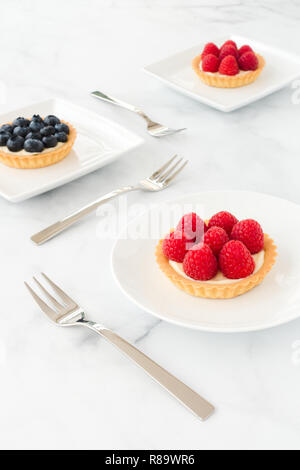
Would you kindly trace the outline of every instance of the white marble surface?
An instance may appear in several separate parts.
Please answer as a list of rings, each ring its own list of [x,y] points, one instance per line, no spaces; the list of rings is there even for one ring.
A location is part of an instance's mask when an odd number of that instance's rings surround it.
[[[279,328],[263,332],[237,335],[220,335],[197,332],[159,322],[129,302],[116,286],[110,270],[110,253],[113,241],[100,242],[96,235],[98,221],[95,215],[57,239],[39,249],[30,243],[29,235],[68,210],[116,187],[133,182],[175,151],[190,159],[191,163],[184,175],[167,191],[159,195],[131,194],[130,199],[146,204],[169,199],[183,192],[216,189],[241,189],[265,192],[300,203],[299,176],[299,105],[292,104],[292,89],[288,88],[241,110],[225,115],[175,93],[142,72],[142,66],[217,35],[236,33],[250,36],[300,53],[299,33],[300,5],[292,1],[256,1],[152,0],[52,1],[49,8],[39,1],[2,0],[1,5],[1,79],[7,86],[7,101],[1,105],[3,109],[54,96],[63,97],[97,111],[127,126],[145,138],[145,145],[122,160],[57,190],[18,205],[0,200],[1,287],[0,371],[1,375],[0,447],[4,448],[219,449],[299,448],[300,418],[300,364],[292,360],[292,344],[300,338],[300,320]],[[86,307],[91,317],[113,328],[212,401],[217,407],[217,413],[205,423],[200,422],[108,344],[92,334],[74,329],[60,329],[48,323],[35,307],[21,283],[41,268],[57,279]],[[139,105],[155,117],[172,126],[186,126],[189,130],[184,134],[158,141],[146,136],[141,119],[129,113],[91,100],[87,92],[98,88]]]

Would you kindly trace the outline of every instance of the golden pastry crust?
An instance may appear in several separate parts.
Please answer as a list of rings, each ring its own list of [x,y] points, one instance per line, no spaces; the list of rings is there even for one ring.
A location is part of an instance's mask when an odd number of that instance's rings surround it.
[[[239,74],[232,76],[228,76],[208,73],[201,70],[200,65],[202,54],[201,54],[194,58],[192,62],[192,66],[194,70],[201,80],[206,84],[213,87],[224,88],[234,88],[243,86],[248,85],[254,82],[258,77],[262,71],[265,65],[265,60],[260,54],[256,54],[259,64],[258,68],[254,71],[250,71],[244,74]]]
[[[16,155],[7,152],[0,147],[0,161],[7,166],[20,169],[36,169],[53,165],[64,159],[70,152],[74,144],[77,134],[76,129],[67,122],[61,121],[69,126],[70,131],[68,137],[68,141],[62,145],[46,153],[38,153],[30,155]]]
[[[264,236],[264,249],[265,251],[264,262],[261,268],[254,274],[248,277],[229,284],[209,283],[201,282],[187,279],[177,273],[171,266],[168,260],[163,253],[162,248],[163,239],[162,241],[161,239],[156,248],[156,259],[160,268],[176,287],[193,296],[216,299],[226,299],[235,297],[245,293],[261,283],[276,261],[276,247],[272,239],[266,234]]]

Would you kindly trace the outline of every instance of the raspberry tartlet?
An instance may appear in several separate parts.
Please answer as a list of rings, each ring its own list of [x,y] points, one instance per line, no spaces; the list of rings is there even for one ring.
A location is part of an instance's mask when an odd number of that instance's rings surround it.
[[[204,222],[195,214],[188,214],[182,218],[190,228],[193,224],[187,219],[200,221],[194,229],[193,234],[189,230],[189,239],[195,233],[194,243],[188,241],[187,234],[179,228],[184,224],[179,223],[175,231],[171,230],[169,234],[159,242],[156,248],[156,257],[159,267],[170,280],[180,289],[193,296],[217,299],[226,299],[235,297],[245,293],[261,283],[276,261],[276,247],[270,236],[264,233],[259,223],[251,218],[239,221],[230,213],[225,210],[212,216],[210,220]]]
[[[36,169],[52,165],[64,159],[70,152],[74,144],[76,137],[76,131],[73,126],[53,115],[48,115],[43,119],[39,115],[35,115],[30,119],[19,117],[12,122],[3,124],[0,128],[0,162],[11,167],[21,169]]]
[[[265,65],[265,61],[263,57],[252,50],[249,45],[244,45],[239,48],[234,41],[228,40],[219,48],[213,43],[206,44],[201,54],[195,57],[192,62],[192,67],[200,79],[206,84],[213,87],[224,88],[232,88],[241,87],[253,83],[258,77],[262,71]]]

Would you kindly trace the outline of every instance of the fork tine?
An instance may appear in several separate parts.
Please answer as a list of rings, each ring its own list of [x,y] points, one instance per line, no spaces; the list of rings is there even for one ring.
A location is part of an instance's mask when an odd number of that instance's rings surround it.
[[[43,277],[45,278],[52,287],[53,289],[61,298],[68,306],[76,307],[78,306],[76,302],[72,299],[59,287],[44,273],[42,272]]]
[[[167,185],[181,172],[188,163],[188,160],[186,160],[181,166],[181,167],[176,170],[171,176],[162,182],[163,183]]]
[[[36,277],[33,277],[34,280],[39,287],[45,295],[47,298],[59,312],[62,312],[66,309],[48,292],[45,288],[38,280]]]
[[[159,177],[157,181],[160,182],[164,181],[175,169],[183,160],[183,158],[180,158],[174,165],[161,175]]]
[[[177,156],[177,154],[176,154],[160,168],[151,175],[149,179],[156,178],[161,175],[160,174],[168,168],[170,164],[174,161]]]
[[[44,302],[35,292],[25,281],[25,285],[29,291],[33,298],[41,309],[52,321],[56,322],[58,314]]]

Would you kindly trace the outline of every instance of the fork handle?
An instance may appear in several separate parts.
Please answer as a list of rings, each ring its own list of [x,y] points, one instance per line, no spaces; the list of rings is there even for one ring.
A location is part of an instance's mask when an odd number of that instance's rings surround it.
[[[99,91],[95,91],[91,93],[91,97],[92,96],[103,101],[105,101],[131,111],[139,115],[145,119],[148,122],[152,123],[152,120],[142,111],[133,105],[127,103],[123,101],[113,97],[109,95],[107,95]]]
[[[171,374],[131,344],[112,331],[92,322],[84,322],[83,324],[99,334],[111,343],[139,366],[170,393],[179,401],[196,415],[203,420],[207,419],[214,411],[214,407],[207,401],[199,395],[193,390]]]
[[[137,186],[128,186],[113,191],[101,197],[95,201],[75,211],[59,221],[53,224],[32,236],[31,239],[35,244],[40,245],[51,239],[68,228],[74,224],[82,218],[95,210],[101,205],[118,196],[125,193],[135,190],[140,188]]]

